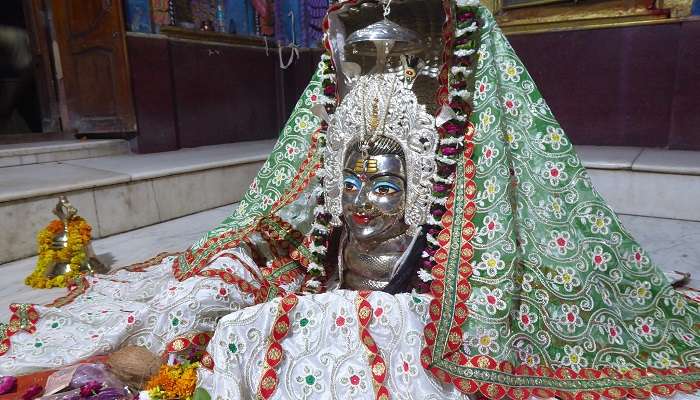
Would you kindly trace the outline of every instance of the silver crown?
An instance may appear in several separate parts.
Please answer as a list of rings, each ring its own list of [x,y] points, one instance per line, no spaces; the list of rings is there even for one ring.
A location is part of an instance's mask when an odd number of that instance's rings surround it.
[[[361,76],[355,81],[353,87],[340,104],[330,120],[327,135],[327,144],[324,155],[325,169],[324,188],[327,210],[332,216],[332,224],[338,226],[342,212],[343,168],[344,158],[350,147],[359,141],[361,150],[367,148],[384,137],[391,139],[400,144],[404,152],[407,175],[405,222],[409,225],[417,226],[425,223],[429,212],[431,201],[431,178],[436,170],[435,154],[438,138],[434,117],[426,112],[425,106],[418,103],[416,96],[411,89],[411,80],[405,80],[395,74],[388,73]]]

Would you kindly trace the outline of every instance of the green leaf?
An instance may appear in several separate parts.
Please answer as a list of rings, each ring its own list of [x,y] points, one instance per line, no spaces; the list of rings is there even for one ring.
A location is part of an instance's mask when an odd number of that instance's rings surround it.
[[[201,388],[197,388],[194,393],[192,400],[211,400],[211,398],[209,394],[205,389]]]

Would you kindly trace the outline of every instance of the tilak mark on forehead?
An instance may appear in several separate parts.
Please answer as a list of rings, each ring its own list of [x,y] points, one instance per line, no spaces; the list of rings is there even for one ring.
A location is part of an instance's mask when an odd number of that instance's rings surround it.
[[[376,158],[368,157],[363,159],[361,158],[356,160],[355,165],[353,169],[354,172],[359,175],[368,173],[373,174],[378,172],[378,162]]]

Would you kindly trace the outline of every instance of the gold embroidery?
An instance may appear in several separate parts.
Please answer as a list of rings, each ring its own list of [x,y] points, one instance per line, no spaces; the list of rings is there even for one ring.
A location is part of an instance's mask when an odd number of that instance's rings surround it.
[[[379,117],[378,102],[378,98],[375,97],[372,104],[372,112],[369,123],[370,133],[373,134],[379,126]]]

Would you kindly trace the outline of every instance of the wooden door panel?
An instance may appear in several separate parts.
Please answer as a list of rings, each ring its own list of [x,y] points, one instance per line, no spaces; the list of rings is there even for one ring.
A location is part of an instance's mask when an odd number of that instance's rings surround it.
[[[126,50],[121,0],[51,0],[53,16],[53,28],[61,74],[59,81],[65,113],[64,129],[82,133],[103,133],[136,131],[136,120],[131,95],[131,88]]]
[[[106,2],[100,1],[89,1],[85,2],[79,1],[68,1],[66,5],[67,7],[67,13],[71,37],[75,38],[87,36],[101,28],[109,28],[109,22],[100,25],[102,18],[109,18],[108,14],[112,11],[110,2]]]
[[[35,60],[35,76],[37,87],[37,92],[41,110],[42,120],[42,132],[56,132],[60,131],[60,119],[54,72],[52,66],[49,35],[49,29],[48,20],[46,16],[46,6],[43,0],[30,0],[22,2],[31,44]]]
[[[257,140],[277,137],[279,130],[277,102],[281,100],[276,89],[277,85],[277,58],[267,55],[264,49],[241,46],[215,45],[178,41],[171,41],[171,47],[177,116],[179,143],[181,147],[189,147],[252,140]]]
[[[82,112],[82,118],[118,117],[115,99],[117,95],[113,83],[117,77],[113,74],[113,62],[111,50],[102,48],[91,48],[84,51],[74,53],[75,70],[78,77],[77,88],[81,95],[77,99],[79,108]]]

